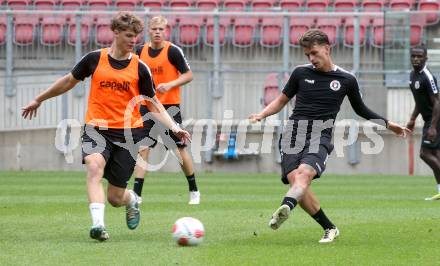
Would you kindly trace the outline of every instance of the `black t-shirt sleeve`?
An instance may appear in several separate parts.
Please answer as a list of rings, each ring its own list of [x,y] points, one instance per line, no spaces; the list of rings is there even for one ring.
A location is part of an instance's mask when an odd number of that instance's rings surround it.
[[[138,45],[140,46],[136,46],[135,48],[135,52],[139,57],[141,53],[143,48],[144,48],[144,45]]]
[[[154,97],[155,95],[155,88],[151,73],[148,67],[144,62],[140,61],[139,62],[139,66],[138,70],[139,76],[139,83],[138,81],[140,95],[144,95],[150,97]]]
[[[374,119],[377,120],[382,120],[385,124],[386,125],[381,125],[386,126],[388,122],[389,121],[372,111],[365,105],[362,99],[362,98],[357,80],[353,77],[350,81],[349,87],[348,90],[347,95],[349,99],[350,103],[356,114],[368,120]]]
[[[98,51],[94,51],[87,54],[75,65],[71,72],[74,78],[78,80],[83,80],[88,77],[92,75],[96,69],[100,58],[101,53],[98,49]]]
[[[438,93],[437,79],[432,75],[428,75],[426,72],[425,74],[425,78],[423,79],[424,83],[424,87],[427,91],[429,95],[438,95],[439,91]]]
[[[283,93],[290,99],[293,98],[298,91],[299,83],[299,78],[301,75],[299,74],[300,70],[300,68],[295,68],[291,75],[282,92]]]
[[[187,72],[191,69],[190,68],[189,64],[182,50],[178,47],[174,45],[171,45],[168,50],[168,58],[171,64],[182,74]]]

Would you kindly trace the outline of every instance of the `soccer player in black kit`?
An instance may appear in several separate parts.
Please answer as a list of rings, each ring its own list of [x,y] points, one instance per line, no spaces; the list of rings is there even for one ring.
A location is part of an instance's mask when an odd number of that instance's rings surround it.
[[[333,124],[345,96],[348,96],[351,105],[357,114],[366,119],[372,119],[376,122],[385,126],[399,136],[405,136],[409,130],[383,118],[366,107],[362,100],[356,78],[348,72],[333,64],[330,54],[330,44],[327,35],[320,30],[314,29],[306,32],[300,39],[300,43],[306,56],[311,64],[297,66],[293,71],[288,82],[279,96],[262,111],[249,117],[253,121],[259,121],[278,112],[296,95],[296,102],[295,107],[284,129],[280,144],[280,148],[282,159],[282,183],[291,185],[279,207],[273,214],[268,226],[275,230],[286,220],[291,212],[298,204],[321,225],[324,230],[324,235],[318,243],[330,243],[339,235],[339,230],[327,217],[324,213],[317,198],[312,191],[310,187],[312,180],[320,177],[325,169],[328,156],[334,148],[331,142]]]
[[[438,194],[425,199],[428,200],[440,200],[440,137],[439,133],[440,104],[439,93],[437,85],[437,80],[426,66],[427,56],[427,51],[425,47],[421,46],[417,46],[411,49],[411,61],[413,69],[410,74],[410,88],[415,100],[415,107],[407,124],[407,127],[411,130],[413,130],[417,116],[421,114],[425,123],[423,129],[420,153],[420,158],[427,163],[434,173],[438,188]]]

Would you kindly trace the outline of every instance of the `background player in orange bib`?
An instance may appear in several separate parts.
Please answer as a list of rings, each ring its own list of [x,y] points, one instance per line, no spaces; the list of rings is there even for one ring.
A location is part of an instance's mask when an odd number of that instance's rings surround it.
[[[157,89],[156,94],[159,100],[178,124],[182,124],[182,118],[180,110],[180,86],[188,83],[193,80],[193,75],[188,63],[181,49],[175,45],[165,40],[165,31],[167,24],[167,19],[161,16],[156,16],[149,21],[148,30],[150,41],[141,46],[136,49],[136,53],[140,56],[141,60],[147,64],[152,71],[154,83]],[[165,142],[165,147],[176,146],[182,158],[181,168],[187,179],[189,187],[189,204],[200,204],[200,193],[197,187],[196,181],[194,173],[192,159],[186,148],[186,144],[171,134],[164,132],[169,135],[174,142],[169,145]],[[145,120],[144,125],[146,132],[150,133],[150,137],[154,140],[154,144],[141,147],[139,154],[145,163],[148,160],[149,150],[157,144],[157,137],[154,130],[150,130],[154,125],[154,121],[150,120]],[[138,196],[141,196],[146,167],[141,165],[139,161],[135,169],[135,177],[134,190]],[[141,104],[141,114],[143,115],[148,112],[147,108]]]
[[[109,238],[104,222],[105,194],[102,183],[102,177],[108,179],[107,200],[114,207],[126,206],[126,220],[128,228],[132,230],[138,226],[140,218],[137,195],[132,191],[125,188],[133,172],[136,161],[136,157],[142,135],[142,121],[136,101],[140,101],[140,96],[149,97],[143,102],[157,119],[170,128],[177,137],[185,141],[189,139],[189,134],[178,126],[171,118],[157,99],[149,68],[132,52],[138,35],[143,29],[142,21],[137,17],[129,13],[121,13],[112,19],[111,28],[114,34],[112,46],[88,53],[77,64],[70,73],[61,78],[30,102],[27,106],[23,107],[22,116],[30,119],[36,115],[38,108],[42,102],[48,99],[65,93],[71,89],[81,80],[92,75],[90,92],[82,140],[83,162],[86,166],[87,172],[87,190],[89,202],[89,207],[92,218],[91,238],[104,241]],[[132,111],[127,115],[127,109]]]

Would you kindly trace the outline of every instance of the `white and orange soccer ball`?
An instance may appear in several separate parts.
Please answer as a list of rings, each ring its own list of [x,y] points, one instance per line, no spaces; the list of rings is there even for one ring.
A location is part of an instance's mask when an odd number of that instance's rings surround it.
[[[203,224],[197,219],[190,217],[182,217],[175,222],[172,228],[172,236],[174,241],[178,244],[182,246],[195,246],[201,244],[204,238],[205,230]]]

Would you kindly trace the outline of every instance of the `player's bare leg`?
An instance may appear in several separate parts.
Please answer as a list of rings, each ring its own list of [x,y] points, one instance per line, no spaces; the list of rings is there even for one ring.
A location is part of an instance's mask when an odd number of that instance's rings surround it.
[[[86,156],[84,159],[86,165],[87,173],[87,188],[90,212],[92,217],[92,227],[90,231],[90,237],[97,240],[102,241],[108,240],[109,236],[105,228],[104,220],[105,200],[105,195],[102,183],[102,179],[104,171],[105,163],[105,158],[100,154],[97,153]]]
[[[420,157],[433,171],[437,184],[438,189],[438,193],[434,195],[431,197],[425,198],[425,200],[440,200],[440,150],[438,149],[430,149],[423,147],[422,147],[420,151]]]
[[[339,231],[337,227],[329,220],[321,208],[318,200],[316,196],[313,192],[310,187],[309,187],[304,194],[301,201],[299,203],[302,209],[306,211],[315,221],[321,225],[324,230],[324,234],[319,243],[328,243],[333,242],[334,239],[339,236]]]
[[[138,205],[138,201],[136,193],[131,190],[129,190],[109,184],[108,187],[108,195],[107,197],[110,204],[114,207],[126,206],[126,219],[127,225],[129,229],[134,230],[138,226],[140,219],[140,211]]]
[[[291,212],[302,198],[304,194],[307,190],[310,185],[311,181],[316,174],[316,170],[310,166],[306,164],[301,164],[298,168],[290,172],[287,176],[290,186],[280,206],[273,214],[269,224],[270,227],[275,230],[279,228],[283,222],[287,220]]]

